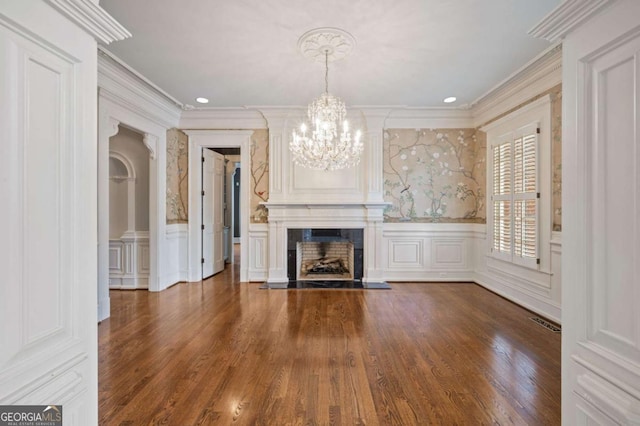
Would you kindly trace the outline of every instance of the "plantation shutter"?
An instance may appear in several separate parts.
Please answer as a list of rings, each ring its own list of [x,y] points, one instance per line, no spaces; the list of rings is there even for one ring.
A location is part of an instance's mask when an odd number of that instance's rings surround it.
[[[515,132],[503,136],[493,149],[493,252],[495,256],[534,268],[538,262],[539,195],[538,190],[538,127],[537,123],[522,128]]]
[[[507,140],[499,145],[494,146],[493,155],[493,192],[494,214],[493,246],[494,252],[511,255],[512,248],[511,225],[511,185],[512,181],[511,170],[511,141]]]
[[[538,168],[537,159],[538,144],[537,125],[536,128],[524,128],[525,132],[514,141],[514,253],[515,261],[526,264],[535,265],[538,255],[538,240],[537,236],[538,220],[538,207],[537,172]]]

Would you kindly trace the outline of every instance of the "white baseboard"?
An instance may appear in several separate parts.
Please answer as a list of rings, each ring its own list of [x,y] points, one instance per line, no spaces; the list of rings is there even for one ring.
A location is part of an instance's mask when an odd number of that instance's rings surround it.
[[[497,277],[491,276],[485,273],[476,273],[475,282],[485,288],[525,308],[561,325],[561,306],[553,301],[535,293],[526,291],[525,289],[516,287]]]

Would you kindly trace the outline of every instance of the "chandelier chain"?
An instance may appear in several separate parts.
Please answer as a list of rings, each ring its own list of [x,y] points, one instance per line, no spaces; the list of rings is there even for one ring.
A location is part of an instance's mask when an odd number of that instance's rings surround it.
[[[325,49],[325,93],[328,93],[328,70],[329,72],[328,65],[328,50]]]

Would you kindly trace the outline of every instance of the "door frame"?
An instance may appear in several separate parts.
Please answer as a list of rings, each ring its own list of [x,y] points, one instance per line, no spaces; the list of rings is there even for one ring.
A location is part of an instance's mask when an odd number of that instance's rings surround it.
[[[143,135],[143,142],[149,151],[149,278],[148,291],[163,291],[167,286],[163,279],[162,260],[165,255],[164,237],[166,226],[166,200],[164,195],[166,191],[166,128],[128,108],[124,107],[110,99],[110,91],[99,86],[98,93],[98,165],[97,169],[98,197],[98,322],[110,316],[109,281],[109,240],[108,236],[109,218],[109,179],[108,172],[109,150],[109,139],[118,133],[120,124]]]
[[[201,278],[201,258],[202,236],[201,231],[202,219],[201,215],[202,203],[201,195],[202,169],[202,148],[241,148],[241,164],[248,165],[241,167],[241,181],[248,182],[250,178],[250,143],[254,130],[182,130],[189,136],[189,169],[188,174],[189,196],[188,227],[188,282],[199,282]],[[247,282],[249,269],[248,248],[249,242],[248,233],[249,229],[250,193],[248,185],[241,185],[240,206],[241,258],[240,271],[240,282]]]

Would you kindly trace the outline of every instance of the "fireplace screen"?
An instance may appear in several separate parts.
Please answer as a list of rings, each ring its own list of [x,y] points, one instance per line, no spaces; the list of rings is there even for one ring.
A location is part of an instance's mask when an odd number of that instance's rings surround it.
[[[296,251],[297,263],[297,280],[354,280],[354,246],[352,242],[346,241],[333,241],[327,242],[303,241],[297,243]]]

